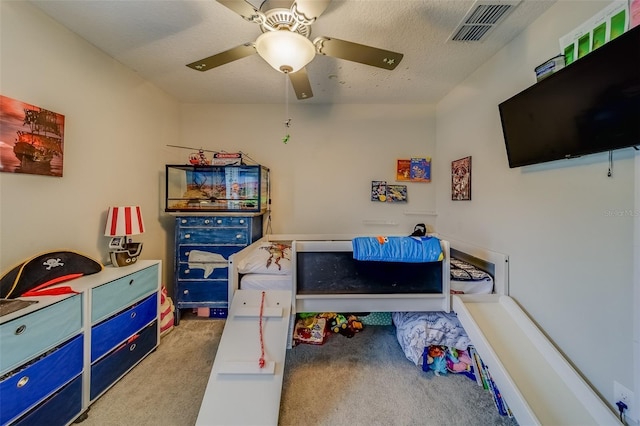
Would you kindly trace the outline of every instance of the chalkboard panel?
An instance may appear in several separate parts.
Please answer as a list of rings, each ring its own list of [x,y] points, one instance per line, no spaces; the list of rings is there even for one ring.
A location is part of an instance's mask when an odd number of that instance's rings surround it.
[[[442,262],[414,263],[394,262],[360,261],[353,259],[353,252],[297,252],[297,294],[368,294],[423,293],[436,294],[442,292]]]

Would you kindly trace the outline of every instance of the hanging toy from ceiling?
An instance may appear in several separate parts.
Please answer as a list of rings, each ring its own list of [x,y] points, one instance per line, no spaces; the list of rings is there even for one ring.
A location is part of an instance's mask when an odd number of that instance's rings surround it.
[[[289,117],[288,104],[289,104],[288,99],[288,90],[289,84],[288,86],[289,73],[284,71],[285,81],[285,119],[284,123],[286,129],[289,129],[291,125],[291,118]],[[283,144],[287,144],[290,138],[290,133],[289,135],[288,130],[286,134],[282,139]]]

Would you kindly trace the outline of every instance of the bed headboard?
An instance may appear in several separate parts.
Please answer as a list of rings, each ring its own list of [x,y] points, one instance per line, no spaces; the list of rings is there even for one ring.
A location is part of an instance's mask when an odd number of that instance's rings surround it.
[[[450,242],[450,250],[451,256],[467,262],[489,273],[494,278],[494,292],[503,295],[509,295],[509,256],[505,254],[497,252],[444,236],[439,237]]]

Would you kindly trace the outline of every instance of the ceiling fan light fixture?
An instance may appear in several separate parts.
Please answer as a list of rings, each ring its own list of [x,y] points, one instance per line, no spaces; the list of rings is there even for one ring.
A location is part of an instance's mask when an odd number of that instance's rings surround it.
[[[305,67],[314,58],[316,51],[314,44],[307,38],[297,33],[288,30],[267,31],[258,37],[255,43],[255,48],[259,55],[276,70],[285,73],[291,72],[293,73]]]

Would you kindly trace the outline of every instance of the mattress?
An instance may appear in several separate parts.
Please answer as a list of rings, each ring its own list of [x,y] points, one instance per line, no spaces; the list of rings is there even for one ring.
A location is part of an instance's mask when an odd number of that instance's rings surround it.
[[[475,294],[491,294],[493,290],[493,280],[490,276],[489,278],[477,281],[463,281],[451,279],[450,282],[450,288],[452,293]]]
[[[489,294],[493,292],[494,281],[491,275],[462,260],[451,258],[450,265],[450,287],[451,293],[458,294]]]
[[[255,274],[247,274],[242,276],[240,284],[240,289],[247,290],[282,290],[291,291],[293,287],[292,275]]]

